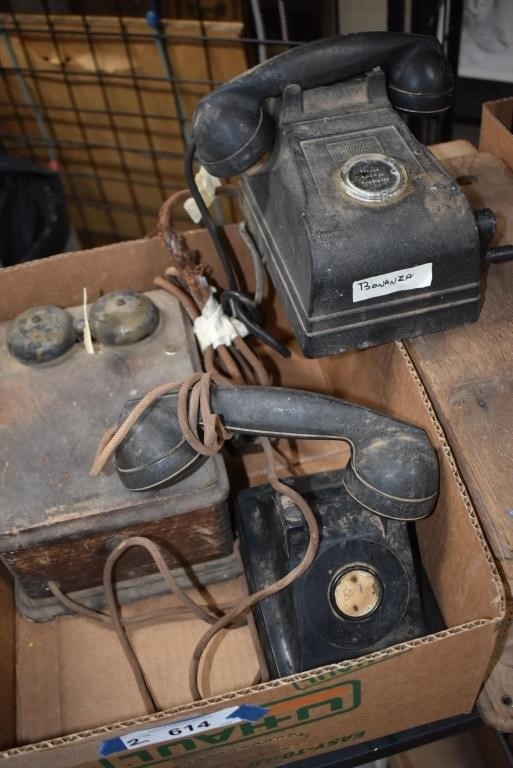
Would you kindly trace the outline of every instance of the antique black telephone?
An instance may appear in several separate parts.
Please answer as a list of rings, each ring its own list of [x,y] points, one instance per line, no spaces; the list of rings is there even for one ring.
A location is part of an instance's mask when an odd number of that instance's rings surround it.
[[[200,102],[192,124],[197,158],[212,175],[223,177],[244,174],[241,179],[242,202],[249,228],[306,356],[315,357],[443,329],[478,319],[482,262],[513,259],[511,247],[486,251],[495,230],[495,216],[487,209],[473,212],[459,187],[430,152],[413,137],[396,110],[424,115],[442,112],[451,105],[454,78],[441,46],[433,37],[376,31],[323,40],[283,53],[225,84]],[[228,260],[218,234],[212,232],[225,266]],[[201,208],[206,225],[212,230],[205,207]],[[188,180],[194,192],[194,182],[189,167]]]
[[[330,396],[284,388],[243,386],[217,386],[210,389],[210,409],[220,417],[226,430],[245,434],[299,438],[330,438],[348,442],[352,456],[345,470],[308,476],[291,481],[310,502],[321,528],[321,542],[316,559],[307,572],[286,589],[260,602],[256,610],[257,624],[271,675],[283,675],[336,661],[425,634],[416,573],[406,523],[429,515],[437,501],[439,482],[437,456],[424,430]],[[251,591],[256,592],[276,582],[300,562],[308,544],[307,526],[298,508],[268,486],[243,491],[236,504],[236,523],[241,537],[241,555]],[[116,451],[116,468],[123,483],[132,490],[141,490],[176,481],[195,471],[204,458],[184,440],[178,417],[178,392],[173,392],[156,400],[139,418]],[[120,418],[124,420],[138,401],[129,401]]]
[[[350,494],[345,483],[346,470],[295,478],[290,482],[314,510],[320,525],[320,544],[315,561],[306,573],[294,581],[290,587],[257,604],[253,609],[268,669],[272,677],[279,677],[355,657],[432,632],[425,618],[425,602],[421,600],[419,588],[420,565],[414,554],[411,526],[382,514],[377,515],[365,508]],[[255,593],[281,578],[299,563],[306,549],[308,540],[306,524],[298,508],[285,496],[276,493],[269,485],[244,490],[237,499],[235,514],[243,563],[250,591]]]

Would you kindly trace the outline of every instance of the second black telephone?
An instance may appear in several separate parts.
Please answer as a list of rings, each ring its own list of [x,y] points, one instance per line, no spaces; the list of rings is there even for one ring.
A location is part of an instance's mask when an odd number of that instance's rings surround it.
[[[230,81],[200,101],[192,124],[197,158],[211,174],[221,177],[241,175],[242,205],[250,231],[306,357],[316,357],[435,331],[477,320],[480,303],[482,261],[513,259],[513,249],[487,250],[495,229],[495,217],[487,208],[473,212],[458,184],[426,148],[413,137],[397,110],[423,115],[441,113],[451,105],[454,76],[438,40],[417,34],[373,32],[317,41],[281,54]]]
[[[408,524],[432,513],[438,496],[439,478],[437,456],[424,430],[330,396],[277,387],[217,386],[210,389],[210,409],[219,415],[226,430],[245,434],[299,438],[331,438],[349,443],[351,458],[343,471],[300,477],[291,482],[308,500],[320,526],[320,546],[315,560],[306,573],[284,590],[262,601],[255,609],[255,617],[270,673],[279,676],[340,660],[425,634],[416,565],[410,545]],[[303,557],[309,540],[305,522],[299,510],[268,486],[244,491],[236,502],[235,518],[241,541],[241,558],[251,591],[264,589],[292,570]],[[123,483],[132,490],[149,490],[165,483],[174,483],[194,472],[206,458],[195,451],[182,435],[178,417],[178,393],[173,392],[154,402],[140,417],[116,451],[116,468]],[[122,419],[136,406],[136,400],[126,403]]]

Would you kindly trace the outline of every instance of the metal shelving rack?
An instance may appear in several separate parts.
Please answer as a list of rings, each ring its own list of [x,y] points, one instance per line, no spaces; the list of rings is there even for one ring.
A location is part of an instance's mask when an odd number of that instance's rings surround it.
[[[58,172],[64,185],[71,218],[84,248],[143,236],[153,229],[159,204],[174,191],[185,186],[181,169],[194,107],[203,94],[257,62],[262,53],[271,55],[312,37],[335,31],[333,25],[321,24],[321,12],[317,24],[304,25],[309,34],[292,41],[288,31],[297,27],[302,5],[287,17],[283,0],[261,7],[259,1],[227,0],[214,5],[207,0],[164,0],[160,3],[117,0],[100,3],[95,0],[1,0],[0,5],[0,147],[4,154],[30,158],[33,162]],[[271,34],[257,37],[253,17],[262,32],[264,21]],[[254,18],[250,6],[260,9]]]

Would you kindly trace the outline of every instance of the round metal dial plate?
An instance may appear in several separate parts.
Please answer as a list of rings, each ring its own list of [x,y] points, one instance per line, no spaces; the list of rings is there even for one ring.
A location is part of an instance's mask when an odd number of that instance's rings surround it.
[[[343,190],[351,197],[362,202],[385,202],[397,196],[403,192],[407,183],[407,174],[403,165],[396,160],[383,154],[370,153],[355,156],[346,161],[341,169],[341,180]]]

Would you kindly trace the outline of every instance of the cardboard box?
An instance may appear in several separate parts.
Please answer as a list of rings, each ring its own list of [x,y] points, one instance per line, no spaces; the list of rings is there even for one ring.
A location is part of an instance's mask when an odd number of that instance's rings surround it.
[[[489,152],[500,158],[513,170],[513,97],[484,103],[482,107],[479,148],[483,152]]]
[[[205,626],[193,621],[140,627],[131,635],[136,651],[165,711],[144,717],[142,702],[112,632],[76,616],[45,625],[34,625],[15,615],[11,584],[4,573],[1,583],[0,724],[0,766],[11,768],[134,768],[161,765],[268,768],[471,710],[487,672],[504,611],[504,597],[501,583],[445,437],[404,346],[391,344],[312,362],[296,352],[290,361],[270,360],[276,379],[286,385],[309,387],[362,403],[425,428],[437,448],[441,471],[440,499],[434,514],[417,525],[422,560],[448,629],[351,661],[251,687],[257,660],[247,628],[229,631],[209,652],[202,678],[211,698],[188,705],[187,660]],[[67,307],[80,303],[84,285],[91,301],[112,288],[150,289],[153,276],[162,273],[168,263],[166,249],[158,238],[130,242],[17,266],[0,272],[1,321],[35,304],[52,303]],[[159,743],[134,743],[134,748],[99,756],[101,743],[160,724],[176,730]],[[324,442],[304,453],[304,471],[317,471],[333,461],[342,464],[348,453]],[[209,239],[203,231],[187,234],[189,246],[197,248],[216,274],[215,259]],[[242,584],[221,584],[214,594],[219,601],[234,599]],[[267,305],[275,324],[286,335],[286,325],[269,289]],[[185,721],[199,714],[208,727],[192,736]],[[228,233],[243,260],[247,258],[234,227]],[[244,706],[240,721],[230,721],[225,711]],[[216,728],[208,721],[217,713]]]

